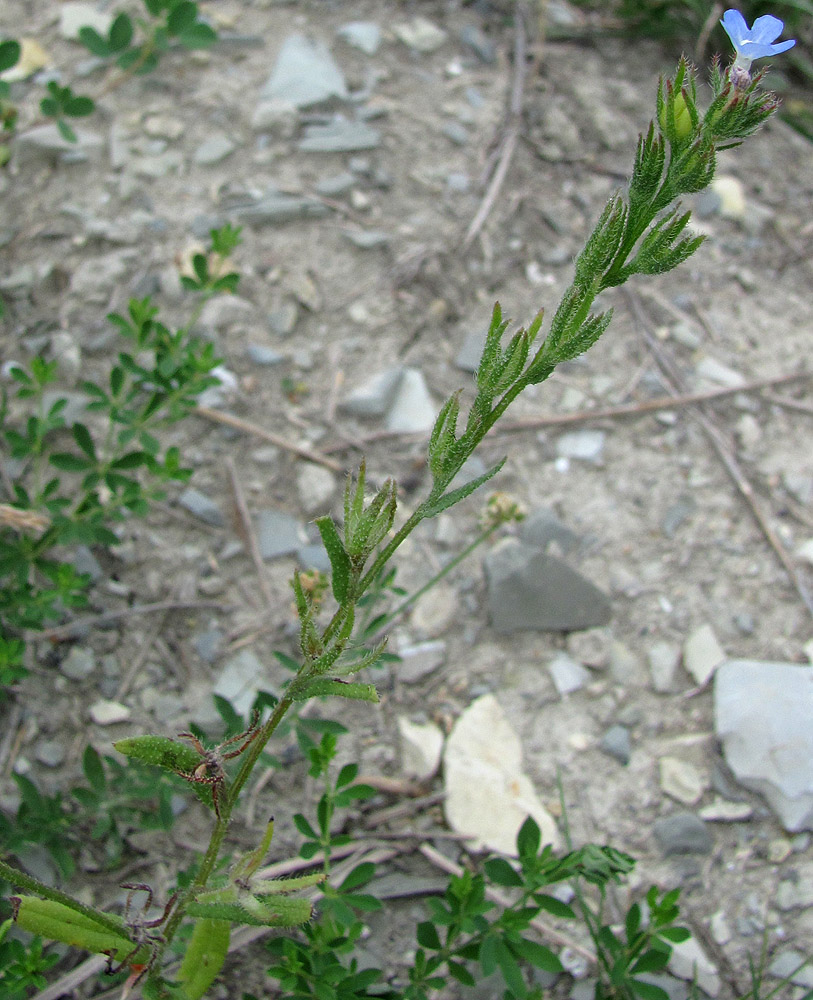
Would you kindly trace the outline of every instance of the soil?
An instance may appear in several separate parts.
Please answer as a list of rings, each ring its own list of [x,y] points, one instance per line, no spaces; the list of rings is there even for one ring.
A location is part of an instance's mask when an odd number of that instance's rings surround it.
[[[217,350],[237,382],[221,409],[353,469],[364,452],[372,481],[397,477],[401,517],[418,503],[427,484],[424,442],[345,415],[334,403],[378,371],[402,364],[421,371],[437,404],[471,381],[454,361],[467,336],[484,328],[495,300],[520,324],[555,304],[571,278],[571,263],[609,194],[621,184],[652,113],[657,77],[672,71],[678,52],[559,28],[544,43],[531,23],[518,143],[484,224],[469,246],[463,245],[507,130],[515,37],[511,19],[485,3],[223,2],[205,5],[224,31],[257,39],[225,43],[204,54],[170,54],[155,73],[110,91],[82,127],[123,143],[123,166],[111,164],[109,150],[78,163],[25,161],[0,176],[2,274],[30,265],[39,276],[11,299],[0,337],[3,360],[28,358],[40,344],[77,347],[81,361],[64,386],[105,373],[117,346],[104,317],[151,290],[168,322],[183,322],[190,308],[167,277],[192,244],[194,220],[219,214],[228,193],[269,188],[316,198],[319,181],[354,170],[352,193],[324,199],[327,215],[282,226],[246,227],[232,262],[242,276],[238,295],[254,307],[214,333]],[[739,179],[746,202],[737,219],[712,211],[696,223],[710,238],[685,267],[604,297],[616,315],[598,346],[516,402],[510,420],[586,412],[573,426],[541,425],[490,436],[481,450],[486,465],[508,455],[495,485],[531,510],[548,506],[581,540],[575,568],[612,597],[612,623],[586,633],[497,635],[490,626],[479,555],[461,564],[448,577],[450,613],[429,635],[415,616],[398,626],[395,638],[444,640],[447,662],[417,684],[399,682],[397,663],[375,674],[381,706],[324,703],[317,712],[352,726],[340,750],[366,774],[402,777],[397,718],[433,719],[446,728],[477,695],[494,691],[522,738],[526,769],[549,809],[558,810],[557,775],[561,776],[572,839],[610,843],[638,858],[636,873],[612,900],[617,914],[649,885],[680,886],[687,920],[722,977],[721,997],[742,996],[749,987],[748,957],[792,947],[804,953],[813,938],[813,909],[778,909],[776,887],[813,859],[810,835],[789,836],[758,796],[734,789],[754,810],[748,821],[710,824],[714,847],[706,856],[664,857],[652,832],[657,819],[685,809],[661,790],[657,760],[667,754],[691,761],[708,781],[698,809],[732,784],[714,739],[712,693],[679,670],[674,692],[656,693],[648,676],[647,654],[659,640],[681,648],[692,631],[709,622],[729,658],[805,662],[812,617],[688,404],[627,416],[589,417],[589,411],[642,403],[671,392],[650,344],[674,363],[689,392],[797,373],[810,353],[811,145],[774,120],[741,148],[721,154],[718,172]],[[160,602],[211,601],[216,606],[123,616],[65,642],[36,640],[32,674],[0,712],[19,729],[9,763],[50,791],[76,784],[86,743],[108,754],[112,740],[138,732],[178,733],[211,711],[208,692],[230,657],[247,648],[265,665],[264,688],[277,691],[285,676],[273,651],[296,655],[288,557],[265,563],[274,607],[267,608],[241,536],[226,459],[233,460],[249,509],[283,509],[306,521],[297,477],[307,463],[294,452],[200,416],[168,432],[195,473],[192,482],[227,514],[224,527],[208,526],[168,498],[145,519],[125,525],[118,550],[95,553],[103,570],[89,597],[95,614]],[[795,552],[813,533],[809,381],[719,397],[707,411],[803,583],[813,579]],[[297,149],[303,122],[267,135],[251,130],[252,113],[281,41],[295,30],[325,41],[381,134],[379,147],[363,153],[312,154]],[[481,494],[418,530],[397,559],[399,583],[416,588],[476,536]],[[235,842],[249,846],[270,811],[278,821],[272,857],[298,849],[292,815],[316,794],[288,736],[289,762],[256,793],[252,825],[236,824]],[[161,839],[158,871],[135,836],[127,874],[161,886],[205,843],[207,819],[195,806]],[[4,31],[38,38],[58,67],[75,67],[83,51],[57,33],[58,4],[7,0],[1,21]],[[372,918],[368,950],[392,972],[402,972],[420,905],[410,898]],[[181,122],[179,170],[154,179],[134,176],[127,164],[151,140],[145,124],[153,115]],[[270,995],[261,947],[239,952],[215,996]],[[447,42],[433,53],[415,53],[388,33],[391,24],[421,15],[448,31]],[[121,872],[104,872],[90,844],[73,884],[99,899],[117,898]],[[589,684],[562,699],[545,666],[562,649],[591,668]],[[563,460],[556,447],[561,434],[588,428],[607,432],[597,461]],[[336,38],[340,24],[374,20],[385,30],[379,50],[370,57]],[[98,666],[86,680],[71,680],[58,670],[75,641],[94,652]],[[120,692],[130,719],[105,728],[89,720],[88,705]],[[601,750],[599,740],[615,722],[630,729],[633,753],[627,767]],[[197,165],[193,151],[214,133],[227,133],[237,148],[218,164]],[[445,829],[438,805],[392,823],[399,833]],[[486,64],[458,39],[464,24],[480,29],[495,46],[496,60]],[[438,871],[406,848],[382,869],[435,878]],[[112,260],[121,263],[110,282],[87,291],[73,276]],[[193,640],[208,628],[225,639],[214,662],[201,660]],[[297,324],[287,337],[272,331],[268,316],[296,302]],[[386,246],[360,250],[344,234],[369,229],[387,232]],[[249,343],[272,347],[285,357],[280,365],[260,366],[246,353]],[[56,769],[37,760],[43,740],[65,747]],[[722,910],[731,929],[728,942],[715,941],[709,922]],[[703,359],[718,361],[733,371],[705,381]],[[18,84],[29,117],[37,88]],[[103,77],[96,73],[74,87],[92,93]],[[618,643],[636,669],[620,674]],[[443,131],[451,122],[466,129],[458,143]],[[8,808],[16,786],[5,776],[2,791]],[[339,474],[330,509],[341,511]],[[401,801],[382,793],[374,808]],[[68,996],[91,996],[89,984]]]

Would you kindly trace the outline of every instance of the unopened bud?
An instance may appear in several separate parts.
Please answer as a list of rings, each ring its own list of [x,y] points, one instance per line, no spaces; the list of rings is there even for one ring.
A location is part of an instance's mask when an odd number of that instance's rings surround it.
[[[675,93],[669,93],[666,100],[659,111],[658,120],[662,132],[669,138],[685,139],[692,133],[692,120],[683,91]],[[670,103],[674,114],[674,134],[669,136],[667,107]]]

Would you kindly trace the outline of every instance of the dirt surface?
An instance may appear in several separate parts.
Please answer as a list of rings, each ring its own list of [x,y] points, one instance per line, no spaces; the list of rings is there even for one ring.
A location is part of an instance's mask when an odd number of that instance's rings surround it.
[[[224,222],[236,197],[270,188],[320,200],[326,214],[281,225],[246,226],[234,261],[245,306],[209,330],[235,383],[218,408],[352,469],[363,449],[374,482],[394,475],[401,483],[401,517],[415,506],[426,487],[423,443],[345,414],[335,404],[377,372],[402,364],[420,371],[436,404],[471,380],[454,362],[467,336],[484,329],[494,300],[519,323],[556,304],[571,277],[570,264],[608,196],[622,182],[653,109],[657,76],[671,71],[679,52],[594,37],[540,41],[530,24],[519,140],[480,234],[464,245],[508,128],[515,34],[511,21],[496,10],[438,3],[221,2],[209,10],[232,39],[202,55],[171,54],[155,74],[110,91],[82,127],[103,139],[103,149],[74,164],[29,155],[0,176],[0,267],[4,276],[31,267],[14,288],[0,336],[3,360],[28,359],[38,347],[66,352],[74,367],[64,385],[105,372],[117,347],[104,315],[149,292],[174,323],[189,315],[171,274],[209,217]],[[523,740],[526,768],[547,807],[557,810],[556,775],[561,774],[573,839],[612,843],[640,859],[629,890],[680,885],[689,922],[722,979],[720,996],[742,995],[748,987],[747,954],[793,948],[803,952],[813,938],[813,908],[778,909],[776,888],[813,862],[809,834],[787,835],[761,799],[731,785],[714,738],[712,695],[678,666],[671,692],[654,691],[647,658],[659,642],[680,652],[691,633],[709,623],[728,657],[805,663],[812,619],[689,405],[652,412],[530,428],[490,437],[481,451],[485,464],[509,456],[495,484],[531,510],[548,507],[581,539],[570,563],[612,598],[612,622],[591,632],[496,634],[491,627],[479,555],[456,567],[440,592],[395,630],[400,644],[433,638],[445,643],[445,663],[415,684],[399,681],[397,664],[378,673],[381,707],[326,704],[319,713],[354,724],[341,753],[360,762],[362,773],[402,777],[397,717],[449,725],[477,695],[494,691]],[[249,508],[285,510],[303,521],[340,505],[341,474],[322,509],[303,511],[302,457],[246,432],[195,416],[169,435],[196,472],[191,484],[219,505],[224,526],[208,526],[170,498],[143,521],[125,525],[117,552],[96,553],[102,572],[90,596],[96,614],[148,603],[207,600],[222,606],[120,617],[74,640],[96,658],[92,673],[78,681],[60,671],[73,642],[37,641],[34,671],[19,693],[21,735],[14,764],[50,790],[73,785],[86,742],[108,753],[111,740],[140,731],[174,734],[212,716],[209,690],[233,656],[247,649],[263,663],[263,688],[277,692],[285,676],[272,651],[294,653],[289,556],[266,562],[272,608],[268,609],[242,540],[226,461],[232,459]],[[616,318],[598,346],[516,402],[512,420],[635,405],[670,392],[650,343],[676,367],[689,393],[799,372],[810,349],[810,212],[813,175],[810,145],[776,121],[739,149],[721,155],[719,171],[740,181],[745,205],[729,219],[711,206],[697,225],[710,239],[680,271],[605,297]],[[811,586],[810,566],[794,554],[813,533],[813,474],[809,381],[724,396],[707,410],[800,578]],[[363,111],[381,137],[376,149],[329,154],[300,151],[303,128],[326,114],[322,108],[287,117],[264,131],[251,118],[282,41],[296,31],[326,42],[356,99],[338,108]],[[397,564],[401,585],[417,587],[475,537],[480,494],[415,533]],[[705,854],[665,857],[652,831],[658,819],[708,805],[721,793],[753,805],[749,820],[708,823],[714,846]],[[254,830],[236,827],[237,840],[248,845],[268,811],[277,817],[276,857],[297,845],[291,817],[313,793],[301,759],[269,779],[253,804]],[[58,4],[6,0],[0,30],[38,38],[60,68],[75,66],[83,50],[58,35]],[[376,918],[368,947],[394,973],[414,942],[405,929],[418,904],[411,900]],[[161,872],[134,866],[156,886],[205,839],[204,817],[191,809],[161,842]],[[702,799],[688,807],[664,793],[657,762],[666,755],[692,763],[703,780]],[[424,15],[449,34],[433,53],[417,53],[389,33],[392,25]],[[546,666],[562,650],[590,669],[588,683],[562,699]],[[255,951],[217,996],[261,995],[264,956]],[[336,37],[340,25],[366,19],[384,29],[378,50],[369,56]],[[587,430],[606,432],[592,461],[562,457],[561,434]],[[109,901],[121,874],[102,875],[89,847],[76,883]],[[629,730],[632,754],[626,766],[600,748],[601,738],[616,723]],[[92,722],[87,709],[102,697],[126,705],[130,718],[105,728]],[[235,151],[211,166],[195,162],[195,151],[215,133],[229,136]],[[477,28],[494,46],[495,62],[486,62],[459,39],[463,26]],[[442,830],[438,808],[393,822],[392,830]],[[179,154],[164,177],[144,177],[136,163],[169,151]],[[423,859],[404,852],[388,870],[437,876]],[[385,232],[383,245],[361,250],[346,233]],[[348,190],[320,196],[319,183],[350,171]],[[55,769],[37,758],[43,741],[65,748]],[[221,635],[215,655],[201,659],[199,637],[212,629]],[[281,363],[260,366],[248,345],[274,349]],[[722,910],[731,936],[711,933],[710,919]],[[104,76],[95,73],[76,86],[93,93]],[[13,782],[3,780],[4,805],[13,805]],[[278,333],[283,315],[296,320],[289,334]],[[780,395],[807,404],[804,412],[780,402]]]

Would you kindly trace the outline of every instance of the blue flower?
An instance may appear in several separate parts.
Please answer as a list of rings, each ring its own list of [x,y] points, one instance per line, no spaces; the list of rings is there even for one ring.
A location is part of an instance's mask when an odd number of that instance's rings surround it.
[[[734,45],[737,55],[734,68],[748,71],[752,60],[779,54],[795,46],[795,39],[776,43],[775,39],[780,35],[784,27],[784,21],[770,15],[758,17],[750,30],[741,13],[735,9],[728,9],[720,22]]]

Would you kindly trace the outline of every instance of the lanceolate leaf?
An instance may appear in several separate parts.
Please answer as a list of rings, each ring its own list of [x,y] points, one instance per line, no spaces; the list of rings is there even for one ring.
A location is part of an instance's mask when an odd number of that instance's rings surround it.
[[[505,462],[504,458],[499,463],[483,474],[461,487],[441,496],[426,509],[426,517],[433,517],[464,499],[499,472]]]
[[[333,521],[329,514],[316,519],[315,521],[331,563],[332,575],[332,586],[334,597],[339,604],[343,604],[347,598],[350,579],[351,565],[349,557]]]

